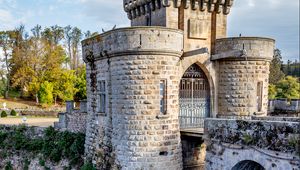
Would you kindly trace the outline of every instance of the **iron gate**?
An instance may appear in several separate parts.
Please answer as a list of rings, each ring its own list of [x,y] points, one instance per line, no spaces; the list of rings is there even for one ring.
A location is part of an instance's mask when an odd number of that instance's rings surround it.
[[[179,100],[180,114],[179,112],[180,127],[181,129],[196,128],[204,128],[204,118],[209,117],[210,109],[210,90],[208,81],[204,73],[198,65],[194,64],[189,67],[183,76],[180,83]]]

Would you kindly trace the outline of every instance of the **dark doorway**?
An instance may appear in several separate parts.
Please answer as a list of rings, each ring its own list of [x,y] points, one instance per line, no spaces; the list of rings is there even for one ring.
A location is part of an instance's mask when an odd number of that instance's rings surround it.
[[[235,165],[232,169],[233,170],[265,170],[265,168],[258,163],[253,161],[247,160],[243,161],[242,161]]]

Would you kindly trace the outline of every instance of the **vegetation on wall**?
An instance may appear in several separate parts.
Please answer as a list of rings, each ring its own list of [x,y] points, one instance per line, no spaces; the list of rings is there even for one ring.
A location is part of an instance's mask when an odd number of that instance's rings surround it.
[[[7,157],[11,154],[14,154],[20,152],[26,152],[35,156],[40,155],[40,164],[45,164],[45,160],[49,160],[52,162],[57,163],[64,159],[69,160],[71,166],[80,167],[84,165],[83,159],[84,149],[84,145],[85,135],[81,133],[73,133],[66,131],[63,132],[57,131],[52,127],[47,128],[44,132],[44,136],[40,137],[33,135],[34,128],[23,126],[16,126],[10,127],[10,130],[7,130],[8,127],[0,126],[0,147],[1,153],[0,157]]]

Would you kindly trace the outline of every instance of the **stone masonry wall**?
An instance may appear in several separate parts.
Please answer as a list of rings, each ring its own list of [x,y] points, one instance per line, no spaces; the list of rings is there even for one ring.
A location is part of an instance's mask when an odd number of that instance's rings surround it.
[[[113,134],[112,141],[118,160],[124,169],[130,169],[153,168],[172,169],[180,169],[181,165],[181,149],[178,119],[178,88],[179,90],[178,67],[175,65],[180,61],[178,57],[165,56],[157,55],[153,56],[125,56],[112,58],[111,62],[112,82],[112,110],[113,118],[112,122],[113,128]],[[168,101],[166,114],[160,113],[159,106],[160,99],[159,90],[160,80],[167,80]]]
[[[85,155],[87,160],[91,160],[98,169],[117,169],[116,165],[114,161],[115,156],[112,150],[111,137],[112,133],[111,112],[111,107],[108,107],[110,102],[107,103],[106,114],[98,113],[97,105],[98,99],[98,93],[97,80],[107,80],[107,90],[111,88],[110,78],[108,72],[109,70],[108,59],[103,59],[105,60],[96,61],[92,64],[87,64],[87,110],[88,114],[87,119],[87,124],[85,146]],[[110,99],[109,95],[111,94],[110,90],[109,90],[106,97],[107,101]]]
[[[86,101],[81,101],[80,104],[80,109],[74,109],[74,102],[72,101],[67,101],[66,104],[66,112],[62,113],[59,113],[59,122],[55,122],[54,126],[58,129],[65,130],[72,132],[78,132],[85,133],[86,129],[87,110],[86,105]]]
[[[256,112],[258,115],[257,102],[257,83],[262,81],[263,87],[263,97],[262,108],[261,112],[265,114],[267,113],[268,101],[268,84],[269,66],[269,62],[265,61],[219,61],[219,90],[218,94],[219,112],[218,111],[219,116],[223,115],[240,116],[248,116],[252,115]]]
[[[179,70],[179,62],[183,46],[183,37],[181,31],[157,27],[135,27],[115,30],[84,41],[83,50],[85,61],[87,61],[87,84],[88,102],[87,106],[88,114],[85,150],[86,154],[86,159],[91,160],[100,169],[120,169],[164,168],[181,169],[182,165],[180,136],[178,118],[178,93],[180,77]],[[98,113],[98,105],[99,99],[98,94],[99,88],[97,83],[103,79],[106,83],[106,94],[107,103],[105,113]],[[159,92],[161,80],[165,80],[167,84],[167,113],[160,113],[160,103]]]
[[[218,119],[207,119],[205,122],[205,143],[207,144],[206,167],[208,169],[214,170],[223,169],[230,169],[240,162],[245,160],[257,162],[266,169],[299,169],[300,165],[300,123],[296,121],[292,122],[286,121],[254,120],[240,120]]]
[[[269,100],[269,105],[268,110],[269,112],[280,111],[286,111],[293,112],[295,113],[300,112],[300,99],[293,99],[290,101],[289,101],[286,99],[276,99],[274,100]]]
[[[269,69],[270,62],[273,56],[274,46],[274,40],[266,38],[248,37],[239,37],[237,38],[230,38],[218,39],[216,42],[216,54],[212,56],[212,60],[217,62],[219,68],[218,101],[218,116],[250,116],[254,115],[267,116],[268,101]]]

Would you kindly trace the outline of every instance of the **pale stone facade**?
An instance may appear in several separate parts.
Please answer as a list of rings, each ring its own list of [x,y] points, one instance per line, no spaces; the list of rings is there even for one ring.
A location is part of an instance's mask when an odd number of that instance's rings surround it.
[[[183,0],[124,0],[124,9],[127,13],[133,27],[112,30],[83,41],[83,57],[87,65],[87,122],[85,152],[87,160],[91,160],[98,169],[198,169],[203,166],[206,147],[202,138],[203,132],[199,132],[200,136],[184,137],[180,122],[188,119],[182,119],[182,107],[189,108],[180,103],[188,100],[178,94],[185,93],[182,81],[183,76],[188,76],[187,70],[198,71],[195,85],[192,89],[198,90],[201,95],[204,90],[206,95],[203,101],[198,96],[197,100],[203,102],[203,107],[192,101],[191,104],[201,108],[197,110],[205,113],[205,117],[244,118],[249,119],[253,116],[267,116],[267,108],[269,64],[273,56],[274,40],[266,38],[248,37],[226,38],[227,17],[234,0],[213,1]],[[188,87],[193,82],[186,78]],[[203,122],[203,116],[199,122]],[[203,87],[207,83],[208,87]]]

